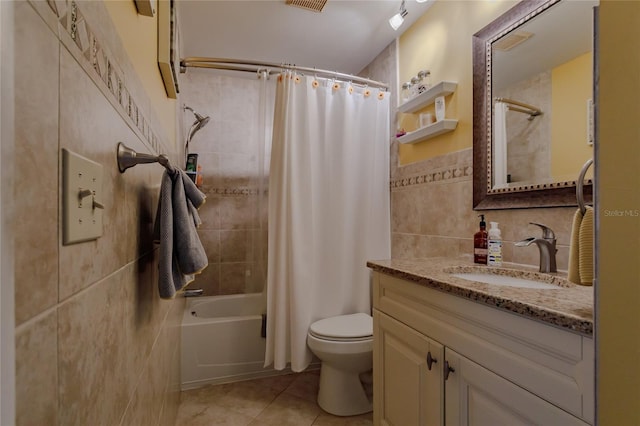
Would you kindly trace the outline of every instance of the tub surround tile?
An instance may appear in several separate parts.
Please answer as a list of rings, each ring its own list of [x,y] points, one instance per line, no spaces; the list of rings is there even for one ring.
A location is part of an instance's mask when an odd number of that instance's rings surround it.
[[[537,269],[523,267],[519,265],[506,264],[501,268],[493,268],[476,265],[469,260],[446,258],[434,258],[415,260],[402,260],[398,259],[369,261],[366,265],[375,271],[413,282],[431,288],[517,314],[571,331],[589,336],[593,335],[593,288],[575,285],[564,281],[557,281],[565,286],[557,289],[535,289],[498,286],[470,281],[450,276],[446,271],[451,268],[483,268],[499,273],[514,272],[525,278]],[[557,274],[541,274],[553,283],[567,275]]]
[[[208,259],[210,263],[220,263],[221,254],[221,233],[229,231],[224,231],[204,229],[199,229],[198,232],[199,237],[204,248]]]
[[[196,276],[194,281],[189,285],[188,289],[196,289],[200,288],[204,290],[204,295],[208,296],[219,295],[220,293],[220,263],[209,263],[207,267],[202,273]]]
[[[22,24],[16,26],[15,43],[15,65],[21,71],[16,73],[15,84],[15,139],[15,169],[14,186],[16,215],[24,219],[16,221],[14,232],[16,236],[15,266],[17,283],[15,287],[15,309],[17,325],[55,305],[58,299],[58,162],[57,158],[58,140],[58,61],[59,49],[56,37],[27,2],[16,2],[15,19]]]
[[[220,271],[219,294],[230,294],[249,293],[253,292],[246,290],[254,288],[250,284],[253,280],[254,275],[253,271],[254,267],[252,263],[220,263]]]
[[[259,183],[258,177],[259,112],[261,81],[252,76],[246,78],[216,75],[204,70],[194,69],[185,74],[181,86],[182,101],[200,113],[211,117],[210,122],[195,135],[189,149],[199,154],[198,162],[203,166],[203,190],[207,195],[207,203],[199,210],[203,223],[199,232],[206,245],[210,267],[197,280],[197,287],[206,287],[207,294],[231,294],[258,291],[264,286],[252,275],[245,275],[246,271],[252,272],[254,257],[260,251],[255,245],[260,243],[253,233],[258,229],[259,215],[266,215],[267,198],[263,197],[263,213],[258,211]],[[193,114],[188,112],[183,115],[184,127],[188,129],[193,122]],[[274,92],[275,82],[270,80],[267,89],[270,94]],[[217,235],[208,231],[218,231]]]
[[[53,309],[39,317],[19,327],[16,332],[16,424],[23,425],[49,425],[54,426],[58,424],[58,358],[57,351],[58,343],[56,331],[57,327],[57,311]]]
[[[220,262],[248,262],[252,257],[253,244],[252,246],[251,232],[246,230],[240,230],[236,231],[220,231]]]

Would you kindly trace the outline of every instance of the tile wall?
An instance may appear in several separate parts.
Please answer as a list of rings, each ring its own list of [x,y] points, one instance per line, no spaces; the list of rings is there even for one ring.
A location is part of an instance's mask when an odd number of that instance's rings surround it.
[[[189,68],[181,83],[181,101],[201,114],[210,116],[210,122],[193,136],[189,146],[189,152],[198,154],[198,164],[202,166],[203,182],[202,190],[207,194],[207,202],[199,209],[203,223],[199,229],[199,234],[208,256],[209,265],[190,287],[203,289],[206,295],[239,294],[261,292],[266,279],[267,221],[268,153],[264,146],[260,155],[261,138],[266,134],[269,141],[271,136],[272,115],[268,115],[266,127],[259,124],[262,80],[254,74],[223,74],[212,70]],[[274,99],[274,79],[267,81],[268,92],[265,105],[272,111]],[[189,110],[182,115],[184,126],[187,132],[195,118]],[[259,171],[262,163],[264,172]]]
[[[151,236],[162,168],[156,165],[139,166],[120,175],[114,158],[118,140],[141,152],[176,154],[170,149],[169,136],[164,134],[138,78],[127,57],[102,2],[24,1],[15,3],[16,127],[15,229],[16,285],[16,408],[18,425],[173,425],[179,403],[180,327],[184,299],[160,300],[156,288],[157,254]],[[98,240],[66,246],[61,245],[61,148],[68,149],[103,165],[104,234]]]
[[[540,230],[528,222],[542,223],[552,228],[557,238],[557,262],[559,270],[567,270],[571,224],[576,208],[542,208],[486,211],[480,212],[472,210],[472,149],[467,149],[404,166],[392,165],[391,192],[392,228],[392,257],[410,259],[440,256],[454,257],[467,256],[471,259],[473,252],[473,235],[479,228],[478,214],[485,213],[488,228],[490,220],[499,222],[503,240],[503,261],[538,266],[540,261],[537,246],[515,247],[513,243],[527,237],[540,235]]]
[[[525,80],[496,91],[495,97],[503,97],[536,106],[542,110],[543,114],[531,120],[528,114],[509,110],[506,115],[508,140],[507,155],[507,172],[511,177],[511,182],[524,184],[538,182],[549,182],[551,175],[551,109],[552,105],[551,86],[551,71],[548,70]]]

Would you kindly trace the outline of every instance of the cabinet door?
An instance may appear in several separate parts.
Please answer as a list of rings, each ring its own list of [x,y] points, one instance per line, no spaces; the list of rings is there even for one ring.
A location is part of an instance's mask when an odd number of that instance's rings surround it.
[[[374,310],[374,424],[386,426],[443,426],[444,393],[442,375],[442,365],[444,357],[443,346],[391,317]]]
[[[460,355],[446,347],[444,369],[449,371],[449,375],[445,370],[445,413],[446,425],[455,426],[462,425],[485,426],[493,426],[542,425],[555,426],[588,425],[581,420]]]

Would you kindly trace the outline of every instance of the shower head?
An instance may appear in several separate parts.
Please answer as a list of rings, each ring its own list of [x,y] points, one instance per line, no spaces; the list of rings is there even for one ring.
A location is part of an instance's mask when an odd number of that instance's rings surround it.
[[[209,122],[210,118],[209,116],[203,116],[194,110],[190,107],[185,105],[184,108],[186,110],[190,110],[194,115],[196,119],[192,126],[197,126],[197,128],[194,132],[198,130],[203,127]]]
[[[186,143],[187,146],[197,131],[198,131],[202,128],[209,122],[210,118],[209,116],[203,116],[194,110],[190,107],[185,105],[183,109],[191,111],[194,115],[196,119],[190,128]]]

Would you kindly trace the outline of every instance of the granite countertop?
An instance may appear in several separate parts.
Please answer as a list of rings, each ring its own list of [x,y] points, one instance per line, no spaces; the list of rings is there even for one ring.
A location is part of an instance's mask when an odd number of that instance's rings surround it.
[[[403,260],[399,259],[368,261],[367,266],[375,271],[464,298],[481,303],[588,336],[593,336],[593,287],[576,285],[566,280],[566,275],[561,273],[549,274],[541,274],[534,268],[506,263],[499,267],[491,267],[475,264],[471,261],[463,258],[458,259],[446,258],[429,258],[431,259]],[[514,287],[481,283],[451,276],[451,272],[488,272],[509,276],[539,280],[558,286],[557,289],[542,289]]]

